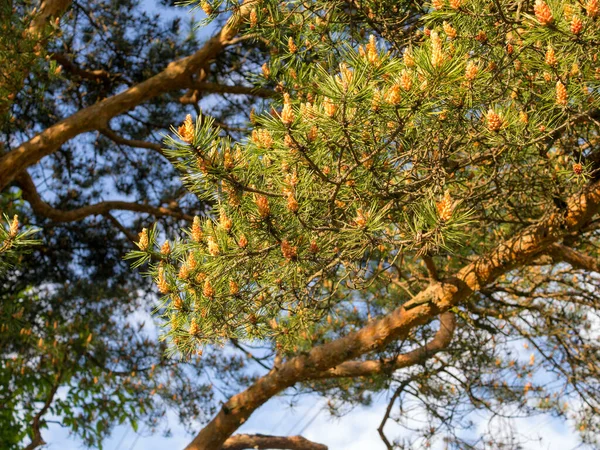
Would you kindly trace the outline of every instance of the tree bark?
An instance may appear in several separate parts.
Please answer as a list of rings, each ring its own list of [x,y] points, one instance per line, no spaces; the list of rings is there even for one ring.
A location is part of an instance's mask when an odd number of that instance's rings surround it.
[[[321,373],[311,379],[325,378],[335,378],[367,376],[384,373],[391,373],[399,369],[422,363],[432,356],[448,347],[452,340],[456,326],[456,322],[455,315],[450,312],[445,312],[440,315],[440,327],[432,340],[423,346],[409,352],[390,359],[380,360],[354,361],[348,361]]]
[[[266,449],[308,450],[328,450],[327,446],[313,442],[301,436],[275,436],[258,434],[254,435],[241,434],[230,437],[222,446],[222,450]]]

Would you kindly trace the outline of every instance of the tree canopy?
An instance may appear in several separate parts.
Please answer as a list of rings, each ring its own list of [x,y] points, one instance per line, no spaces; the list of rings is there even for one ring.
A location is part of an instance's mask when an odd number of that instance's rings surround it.
[[[41,249],[32,248],[32,256],[46,251],[44,266],[68,271],[62,278],[36,270],[34,259],[6,275],[8,313],[27,325],[3,338],[3,365],[14,386],[28,386],[13,406],[33,405],[21,428],[39,443],[39,424],[51,404],[93,446],[116,422],[144,418],[155,425],[167,407],[176,409],[197,434],[186,449],[281,448],[325,448],[299,437],[234,434],[262,404],[294,387],[297,395],[312,393],[327,398],[332,415],[370,401],[372,393],[390,392],[390,403],[379,431],[386,448],[423,448],[443,442],[450,448],[519,448],[518,432],[494,433],[494,426],[473,438],[471,414],[480,410],[500,419],[547,413],[576,427],[584,445],[595,446],[600,430],[598,251],[600,88],[598,1],[436,0],[430,4],[385,0],[187,2],[202,9],[207,19],[189,24],[215,28],[216,34],[200,43],[193,32],[182,39],[177,20],[161,29],[145,11],[129,16],[112,2],[92,2],[93,13],[77,4],[44,50],[70,77],[54,73],[38,99],[26,98],[28,82],[47,75],[30,73],[12,106],[0,168],[0,186],[13,207],[40,220]],[[146,306],[152,290],[138,274],[153,280],[158,299],[151,304],[162,329],[156,342],[123,319]],[[37,375],[78,381],[67,401],[52,400],[61,383],[50,383],[46,404],[40,410]],[[382,425],[392,419],[407,428],[407,436],[386,436]],[[215,397],[215,386],[200,375],[207,370],[216,375],[225,391]],[[57,190],[52,204],[35,189],[42,183]],[[58,311],[63,340],[55,338],[49,325]],[[7,357],[16,354],[20,371],[32,374],[27,385]],[[120,153],[122,145],[150,150],[142,154]],[[115,209],[146,215],[116,218]],[[134,270],[123,264],[129,241],[137,246],[126,255]],[[114,23],[107,46],[103,23]],[[143,406],[122,415],[129,401]],[[161,145],[155,138],[157,131],[169,134]],[[209,95],[234,101],[203,101]],[[104,200],[107,191],[120,199]]]

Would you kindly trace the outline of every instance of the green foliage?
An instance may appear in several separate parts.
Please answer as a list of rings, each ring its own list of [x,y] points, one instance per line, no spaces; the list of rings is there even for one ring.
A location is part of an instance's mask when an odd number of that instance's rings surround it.
[[[216,203],[212,218],[202,221],[200,242],[189,241],[167,256],[152,255],[161,262],[150,268],[156,279],[160,271],[170,285],[170,292],[182,298],[166,302],[172,333],[180,339],[182,350],[221,338],[278,338],[288,346],[302,330],[347,296],[340,281],[360,277],[366,261],[376,254],[380,264],[390,267],[402,254],[433,255],[459,250],[465,254],[476,254],[494,243],[471,217],[496,206],[497,188],[490,186],[490,177],[502,186],[517,186],[521,192],[508,194],[519,202],[498,211],[503,217],[526,209],[533,220],[557,191],[572,192],[582,184],[555,171],[553,158],[541,153],[554,132],[597,106],[595,62],[586,57],[586,42],[582,42],[560,57],[565,68],[577,63],[580,71],[569,86],[569,106],[558,105],[553,91],[540,89],[547,81],[542,78],[530,90],[519,88],[530,76],[527,70],[511,68],[517,61],[534,71],[545,62],[536,28],[523,34],[517,60],[505,51],[506,31],[495,26],[492,19],[474,14],[483,6],[473,1],[464,11],[449,10],[423,17],[424,22],[436,28],[401,57],[376,49],[373,40],[362,50],[340,43],[318,44],[299,53],[272,34],[287,31],[285,25],[261,30],[280,49],[270,64],[278,70],[290,69],[324,53],[338,55],[339,67],[320,60],[310,71],[296,72],[295,85],[287,87],[289,122],[277,111],[258,116],[252,139],[234,144],[221,136],[210,118],[198,119],[191,143],[169,138],[166,142],[189,190]],[[319,13],[301,8],[289,27],[296,30],[301,19],[312,24]],[[439,23],[452,20],[459,38],[445,36]],[[201,326],[197,336],[185,337],[192,319]],[[312,27],[306,26],[290,36],[300,43]],[[468,65],[480,68],[472,81],[465,78]],[[485,30],[485,42],[470,38],[474,30]],[[294,18],[292,3],[283,9],[278,12]],[[285,310],[284,326],[272,323]],[[532,183],[515,182],[525,172]],[[231,294],[229,283],[235,283],[240,290]],[[144,263],[151,255],[134,254]],[[557,37],[556,47],[566,38],[557,32]],[[271,23],[282,25],[275,14]],[[173,303],[183,304],[183,314]],[[499,120],[498,130],[489,122]],[[467,244],[467,233],[474,239]]]
[[[236,339],[267,343],[288,356],[363,326],[372,316],[385,314],[408,300],[431,280],[420,262],[427,257],[437,268],[438,276],[450,276],[472,258],[482,255],[519,230],[552,212],[597,176],[600,90],[597,44],[600,39],[597,17],[578,4],[550,3],[552,22],[518,2],[442,1],[420,7],[410,2],[395,2],[386,14],[386,2],[369,1],[352,8],[345,2],[285,2],[261,0],[249,15],[247,32],[269,42],[271,57],[258,83],[284,95],[253,119],[254,130],[246,139],[230,140],[205,116],[185,123],[164,143],[187,188],[201,199],[210,199],[215,206],[209,215],[195,221],[185,240],[172,240],[166,253],[153,232],[146,249],[131,255],[140,264],[149,261],[148,272],[164,295],[160,314],[164,321],[164,334],[179,352],[189,355],[208,345]],[[444,423],[443,414],[454,417],[461,401],[497,412],[509,404],[531,415],[537,408],[563,416],[559,390],[538,380],[553,376],[561,386],[571,386],[572,379],[555,366],[563,364],[548,356],[540,365],[514,364],[511,340],[519,338],[533,340],[539,352],[560,347],[554,337],[557,328],[573,333],[578,329],[569,319],[574,313],[580,326],[589,326],[598,309],[587,303],[585,314],[549,305],[531,308],[505,302],[510,287],[529,279],[547,293],[556,278],[552,266],[528,269],[501,280],[476,299],[479,306],[461,308],[463,330],[454,354],[417,380],[429,394],[424,405],[434,423]],[[591,441],[599,424],[592,413],[599,402],[596,371],[580,368],[586,389],[568,392],[593,398],[593,406],[580,408],[584,440]],[[348,402],[356,392],[382,388],[385,382],[316,382],[311,387]],[[450,381],[439,374],[445,364],[456,368],[465,381]],[[592,337],[579,335],[575,347],[599,350]],[[433,329],[426,327],[409,342],[424,342]],[[381,353],[392,356],[407,348],[404,341]],[[486,400],[475,400],[466,386],[474,386]],[[447,410],[437,400],[457,396]],[[235,7],[237,2],[222,2],[213,9]],[[374,34],[369,39],[360,27],[368,27]],[[529,293],[530,303],[537,303],[536,294]],[[593,230],[584,239],[596,241]],[[586,291],[585,285],[576,283],[578,292]]]
[[[18,216],[14,215],[12,220],[4,213],[4,223],[0,228],[0,273],[5,272],[14,262],[21,255],[26,251],[28,247],[39,243],[40,242],[29,238],[39,231],[34,228],[29,228],[24,231],[19,231],[19,223]]]
[[[229,370],[228,381],[245,385],[251,377],[247,374],[236,375],[245,362],[238,355],[206,357],[203,363],[182,363],[164,356],[165,348],[148,322],[141,330],[138,325],[156,306],[150,285],[131,272],[121,258],[132,246],[123,230],[141,228],[156,219],[152,216],[116,211],[103,215],[91,215],[75,222],[61,222],[32,205],[18,184],[1,192],[0,211],[18,215],[23,225],[15,238],[5,239],[10,223],[0,226],[0,246],[11,247],[0,255],[0,384],[0,403],[0,448],[22,448],[33,436],[33,420],[39,413],[43,436],[50,413],[84,445],[97,448],[118,423],[135,423],[149,431],[169,431],[165,413],[171,410],[187,428],[207,420],[214,410],[212,386],[204,378],[209,373],[214,384]],[[197,51],[203,40],[193,32],[185,10],[134,1],[97,0],[73,3],[58,23],[49,23],[42,36],[26,36],[37,1],[2,2],[0,13],[0,157],[78,111],[142,82],[163,70],[169,63]],[[169,207],[177,202],[180,215],[159,217],[161,229],[178,230],[187,216],[205,210],[181,186],[174,168],[158,153],[113,142],[103,134],[95,133],[74,138],[28,169],[42,201],[59,211],[68,211],[113,199]],[[170,127],[166,119],[186,116],[179,99],[186,92],[165,93],[110,121],[110,130],[125,138],[153,141]],[[250,53],[236,46],[212,64],[206,82],[223,84],[243,77],[245,64],[254,64],[260,46],[253,45]],[[220,123],[230,121],[233,111],[255,100],[239,95],[210,109]],[[28,242],[37,228],[38,245]],[[213,102],[214,96],[206,95],[201,101]],[[50,399],[50,407],[43,412],[45,400]],[[56,385],[60,394],[51,396]]]

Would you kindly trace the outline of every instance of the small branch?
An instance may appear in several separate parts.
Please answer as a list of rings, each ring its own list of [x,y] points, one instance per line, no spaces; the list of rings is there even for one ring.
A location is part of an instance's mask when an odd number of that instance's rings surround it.
[[[104,214],[104,216],[111,221],[116,228],[124,234],[131,243],[135,243],[137,242],[139,238],[133,233],[125,228],[112,214],[108,213]]]
[[[201,92],[225,94],[234,94],[255,96],[265,98],[270,98],[278,95],[275,91],[268,89],[243,86],[235,86],[206,82],[199,83],[192,83],[188,86],[197,91]]]
[[[98,82],[102,81],[105,82],[111,79],[111,73],[101,69],[93,70],[89,70],[83,69],[74,64],[65,54],[59,53],[55,53],[51,55],[51,58],[63,67],[66,71],[75,75],[81,78]],[[113,77],[118,78],[118,74]]]
[[[237,339],[232,338],[231,341],[232,345],[245,353],[244,354],[252,359],[261,366],[267,370],[271,370],[272,369],[265,364],[259,359],[250,352],[244,348],[240,345]]]
[[[45,442],[42,437],[40,429],[42,417],[46,414],[55,396],[61,381],[63,373],[63,367],[61,367],[56,375],[55,381],[49,393],[43,406],[34,417],[32,421],[32,427],[33,433],[32,442],[23,449],[25,450],[32,450],[45,444]],[[68,355],[66,353],[61,363],[64,364]]]
[[[422,258],[424,262],[428,272],[429,277],[431,282],[435,282],[439,280],[438,277],[437,269],[431,256],[425,255]]]
[[[276,436],[257,434],[253,435],[243,434],[233,436],[226,440],[221,449],[226,450],[261,449],[276,449],[299,450],[328,450],[327,446],[313,442],[301,436]]]
[[[40,196],[30,175],[26,172],[22,172],[15,180],[17,185],[22,188],[23,198],[28,202],[35,213],[52,220],[55,222],[71,222],[80,220],[93,215],[105,215],[113,210],[125,210],[135,212],[146,213],[157,217],[168,216],[191,221],[193,218],[187,214],[162,207],[155,207],[138,203],[121,201],[105,201],[67,211],[54,208],[43,200]]]
[[[387,406],[386,411],[382,420],[377,430],[382,440],[386,446],[388,450],[393,450],[393,446],[388,440],[384,432],[384,427],[386,423],[389,418],[394,404],[399,396],[412,380],[404,380],[398,387],[390,399]]]
[[[117,134],[116,132],[109,128],[104,128],[99,130],[101,134],[118,144],[126,145],[131,147],[142,148],[153,150],[159,153],[166,158],[161,145],[141,140],[129,139],[123,137]]]

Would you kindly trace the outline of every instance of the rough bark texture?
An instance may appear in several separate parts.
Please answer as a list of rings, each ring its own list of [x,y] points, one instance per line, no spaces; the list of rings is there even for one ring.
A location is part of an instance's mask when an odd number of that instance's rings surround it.
[[[582,269],[594,272],[600,272],[600,265],[596,259],[587,255],[585,255],[567,246],[559,244],[553,244],[549,250],[549,254],[556,260],[566,262],[576,269]]]
[[[310,450],[328,450],[327,446],[313,442],[301,436],[292,436],[286,437],[257,434],[255,435],[239,434],[228,439],[222,447],[222,450],[266,449]]]
[[[317,376],[312,378],[334,378],[366,376],[383,373],[390,373],[398,369],[418,364],[423,362],[435,354],[443,350],[451,343],[454,333],[456,325],[455,315],[450,312],[446,312],[440,315],[440,327],[433,339],[425,345],[407,353],[400,355],[393,359],[381,360],[353,361],[348,361],[321,373]]]
[[[322,373],[369,352],[381,349],[394,340],[405,337],[415,327],[427,323],[466,299],[474,292],[484,287],[501,275],[519,266],[526,264],[537,256],[549,251],[552,244],[568,233],[576,232],[590,220],[600,207],[600,183],[595,183],[580,194],[570,199],[565,209],[551,213],[538,223],[527,228],[497,247],[487,255],[479,257],[456,273],[454,277],[433,283],[426,289],[419,293],[411,303],[418,306],[407,309],[403,306],[354,333],[314,348],[307,354],[295,357],[279,365],[244,391],[232,397],[206,427],[195,437],[185,450],[218,450],[240,425],[246,421],[255,410],[276,394],[298,382],[323,377]]]

